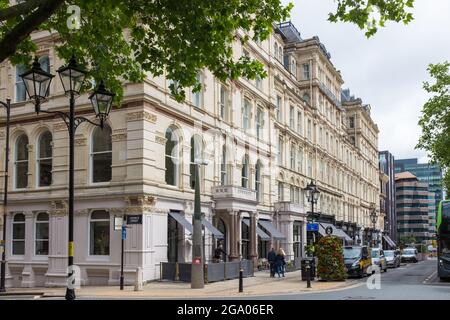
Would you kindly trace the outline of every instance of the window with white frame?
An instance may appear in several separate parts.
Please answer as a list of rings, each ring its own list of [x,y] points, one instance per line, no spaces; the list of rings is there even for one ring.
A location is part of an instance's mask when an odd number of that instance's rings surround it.
[[[21,102],[26,100],[26,90],[22,78],[19,76],[25,72],[26,72],[26,67],[21,64],[16,66],[15,88],[15,102]]]
[[[90,220],[90,229],[89,236],[90,234],[89,243],[89,255],[98,255],[102,256],[109,255],[110,251],[110,216],[108,211],[102,210],[96,210],[91,213]]]
[[[307,63],[303,64],[303,80],[309,80],[310,78],[310,72],[309,65],[310,64]]]
[[[22,213],[18,213],[14,215],[12,222],[12,254],[15,255],[24,255],[25,253],[25,215]]]
[[[278,200],[279,202],[284,201],[284,187],[283,182],[279,181],[278,184]]]
[[[46,131],[40,135],[38,144],[37,157],[37,168],[38,186],[41,187],[50,186],[52,183],[52,134],[48,131]]]
[[[276,42],[274,42],[274,55],[277,60],[278,58],[278,43]]]
[[[200,108],[204,107],[203,106],[203,87],[199,90],[201,91],[193,92],[192,93],[193,97],[192,101],[195,107]],[[199,84],[203,86],[203,77],[202,73],[198,73],[196,77]]]
[[[258,74],[255,79],[255,85],[257,89],[262,90],[262,79]]]
[[[245,155],[242,162],[241,180],[241,184],[243,188],[249,188],[249,159],[248,155]]]
[[[191,143],[190,148],[191,146],[190,155],[190,185],[191,189],[195,189],[195,170],[196,162],[194,161],[202,159],[202,140],[200,136],[198,135],[194,135],[191,139]],[[199,176],[199,181],[201,181],[201,179]],[[199,169],[199,173],[200,175],[200,171]]]
[[[277,156],[278,165],[282,165],[283,157],[283,149],[284,151],[283,144],[283,139],[280,135],[279,137],[278,142],[278,158]]]
[[[290,72],[296,77],[297,77],[297,63],[295,59],[293,58],[291,58]]]
[[[25,134],[21,134],[16,141],[15,148],[15,161],[14,165],[15,169],[15,189],[21,189],[28,187],[28,138]]]
[[[251,107],[251,105],[250,101],[246,98],[244,98],[243,115],[243,129],[246,130],[250,128]]]
[[[220,169],[221,173],[221,185],[224,186],[229,182],[227,182],[228,178],[228,173],[227,166],[228,168],[227,159],[227,149],[225,143],[222,148],[221,165]]]
[[[293,106],[290,106],[290,117],[289,124],[290,128],[294,129],[295,127],[295,110]]]
[[[179,154],[180,154],[179,147],[179,139],[177,135],[171,127],[166,130],[165,137],[166,141],[165,148],[165,182],[169,185],[178,186],[179,167],[180,163]]]
[[[308,154],[308,177],[312,177],[313,175],[312,160],[312,155],[310,154]]]
[[[307,127],[307,135],[309,140],[312,141],[312,123],[310,119],[308,119],[307,124],[308,124]]]
[[[277,95],[276,99],[277,111],[277,120],[280,121],[281,121],[282,111],[282,100],[281,96]]]
[[[49,214],[46,212],[41,212],[37,214],[35,224],[35,255],[48,255],[49,251]]]
[[[107,182],[111,181],[112,175],[112,133],[111,128],[106,124],[103,129],[99,127],[95,128],[92,134],[91,160],[92,176],[92,183],[98,183]]]
[[[298,172],[302,173],[303,171],[303,152],[301,147],[300,146],[298,150],[297,161],[297,168]]]
[[[221,84],[220,87],[219,103],[220,107],[220,116],[223,120],[228,121],[229,117],[229,92],[225,85]]]
[[[264,115],[262,107],[258,106],[256,116],[256,134],[258,139],[261,139],[263,136],[264,116]]]
[[[302,114],[299,110],[297,113],[297,132],[300,134],[302,134]]]
[[[258,203],[259,202],[261,202],[262,198],[262,191],[261,168],[262,170],[261,162],[258,160],[255,167],[255,189]]]
[[[296,160],[296,148],[295,144],[292,143],[291,145],[290,156],[290,168],[293,170],[295,170]]]

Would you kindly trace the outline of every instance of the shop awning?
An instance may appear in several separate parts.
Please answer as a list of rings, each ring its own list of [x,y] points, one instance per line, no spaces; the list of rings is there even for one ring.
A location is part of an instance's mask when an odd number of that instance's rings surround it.
[[[259,224],[270,233],[273,238],[277,240],[286,239],[286,237],[280,232],[279,232],[271,222],[272,221],[264,220],[259,220],[258,223]]]
[[[326,228],[328,227],[332,227],[333,231],[332,235],[345,239],[347,241],[353,241],[353,239],[349,236],[341,229],[332,224],[320,222],[319,225],[319,232],[322,236],[326,236],[327,235],[325,231]]]
[[[266,241],[270,241],[271,239],[272,238],[268,235],[262,230],[257,226],[256,227],[256,231],[257,235],[262,239],[260,240]],[[244,218],[243,221],[249,228],[250,226],[250,220]]]
[[[390,246],[394,248],[396,247],[396,245],[394,241],[387,235],[383,235],[383,237],[389,245]]]
[[[224,235],[216,228],[207,220],[204,217],[202,220],[202,224],[209,230],[210,230],[214,237],[218,239],[223,239],[224,237]]]
[[[181,214],[177,212],[169,212],[169,215],[173,218],[181,225],[192,234],[193,232],[193,227],[191,223]]]

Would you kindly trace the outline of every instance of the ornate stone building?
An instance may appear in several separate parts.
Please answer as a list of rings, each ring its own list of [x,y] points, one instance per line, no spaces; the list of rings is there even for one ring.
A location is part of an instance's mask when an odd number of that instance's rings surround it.
[[[149,77],[142,83],[124,83],[125,93],[123,103],[112,111],[104,130],[83,123],[77,131],[75,153],[75,263],[81,269],[81,283],[85,285],[118,284],[120,264],[120,232],[114,230],[114,217],[129,214],[143,215],[143,224],[130,227],[125,245],[125,264],[126,282],[133,283],[137,266],[142,268],[144,280],[160,279],[160,262],[189,262],[191,258],[193,202],[194,198],[193,159],[200,157],[209,163],[201,168],[201,198],[205,229],[205,260],[210,261],[217,242],[222,241],[228,260],[265,258],[271,246],[284,248],[288,260],[297,261],[305,253],[307,215],[310,210],[304,192],[307,183],[314,179],[321,192],[315,219],[324,224],[333,224],[347,242],[362,239],[362,229],[372,226],[366,213],[369,202],[379,203],[377,129],[365,107],[341,101],[342,78],[331,62],[330,57],[318,38],[303,40],[293,24],[276,25],[270,38],[259,43],[251,41],[244,48],[238,38],[233,49],[236,58],[246,55],[263,62],[268,78],[220,83],[207,69],[197,75],[204,88],[198,93],[189,93],[185,102],[177,103],[170,94],[170,81],[164,77]],[[35,115],[33,104],[27,101],[19,75],[24,69],[6,62],[0,65],[0,99],[12,98],[10,182],[7,234],[8,286],[64,286],[66,279],[67,252],[68,134],[65,125],[59,118],[46,114]],[[55,54],[55,36],[39,32],[32,36],[38,45],[41,66],[54,74],[63,63]],[[57,79],[51,83],[50,97],[41,107],[47,110],[65,110],[68,102]],[[93,118],[86,94],[76,100],[76,114]],[[349,117],[358,113],[358,138],[353,144]],[[0,113],[0,150],[5,150],[5,117]],[[0,156],[0,181],[4,178],[4,156]]]

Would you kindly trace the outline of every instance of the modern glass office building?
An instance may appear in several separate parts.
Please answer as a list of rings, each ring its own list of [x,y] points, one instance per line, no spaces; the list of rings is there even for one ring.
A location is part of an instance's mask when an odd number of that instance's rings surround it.
[[[395,173],[406,172],[406,171],[410,172],[417,177],[420,182],[424,182],[428,183],[429,188],[429,192],[434,193],[434,202],[430,204],[429,216],[430,226],[430,232],[433,236],[436,231],[436,211],[439,203],[443,198],[443,188],[442,181],[443,177],[442,170],[439,165],[435,164],[423,163],[418,163],[418,158],[412,158],[410,159],[397,159],[394,161]]]

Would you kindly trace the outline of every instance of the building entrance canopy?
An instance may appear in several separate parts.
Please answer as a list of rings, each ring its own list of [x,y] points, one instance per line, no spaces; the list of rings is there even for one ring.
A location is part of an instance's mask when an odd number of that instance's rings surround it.
[[[268,235],[262,230],[257,226],[256,227],[256,231],[257,235],[262,239],[260,240],[266,241],[270,241],[271,239],[272,238]],[[252,227],[250,225],[250,220],[245,218],[244,217],[243,221],[248,227]]]
[[[214,237],[218,239],[224,239],[224,235],[207,220],[204,217],[202,220],[202,224],[209,230],[210,230]]]
[[[171,216],[191,234],[193,233],[193,227],[192,225],[181,213],[177,212],[169,212],[170,217]],[[209,230],[210,230],[214,237],[218,239],[223,239],[224,235],[207,220],[204,217],[202,220],[202,224]]]
[[[387,235],[383,235],[383,237],[390,247],[394,248],[396,247],[396,243]]]
[[[332,235],[345,239],[347,241],[353,241],[353,239],[349,236],[341,229],[332,224],[321,222],[319,224],[319,232],[322,236],[326,236],[327,235],[325,230],[327,227],[331,227],[333,231]]]
[[[287,238],[280,232],[276,229],[270,221],[266,220],[259,220],[258,223],[259,224],[270,233],[273,238],[277,240],[282,240]]]

